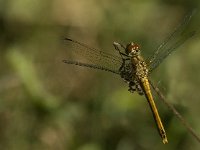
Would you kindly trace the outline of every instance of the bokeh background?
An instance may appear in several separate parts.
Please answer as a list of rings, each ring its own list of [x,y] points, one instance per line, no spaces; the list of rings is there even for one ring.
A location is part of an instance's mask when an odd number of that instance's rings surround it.
[[[196,30],[197,34],[174,52],[152,73],[151,77],[166,97],[168,101],[174,105],[200,136],[200,121],[199,117],[200,111],[200,63],[200,41],[199,37],[200,17],[198,5],[200,4],[198,0],[185,0],[181,1],[175,0],[101,0],[19,0],[0,0],[0,149],[5,150],[56,150],[161,150],[175,149],[188,150],[200,150],[200,144],[189,133],[181,123],[165,105],[155,95],[155,99],[169,139],[169,144],[164,145],[158,135],[152,115],[145,97],[129,93],[127,84],[117,75],[101,71],[64,64],[62,60],[66,55],[67,47],[62,37],[70,37],[107,52],[117,54],[111,44],[115,41],[126,43],[136,41],[141,45],[143,55],[148,58],[181,21],[188,12],[194,8],[198,11],[193,17],[187,30]]]

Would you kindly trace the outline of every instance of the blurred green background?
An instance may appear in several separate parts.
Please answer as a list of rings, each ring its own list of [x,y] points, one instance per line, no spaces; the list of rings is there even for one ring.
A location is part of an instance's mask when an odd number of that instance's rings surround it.
[[[155,97],[156,102],[168,136],[169,144],[163,145],[159,136],[149,107],[144,96],[129,93],[127,84],[119,77],[111,73],[63,64],[61,60],[65,58],[66,47],[62,37],[70,37],[107,52],[114,53],[115,51],[112,45],[114,41],[125,43],[136,40],[142,47],[142,52],[147,59],[159,45],[175,28],[192,8],[197,8],[197,12],[193,17],[188,30],[199,30],[200,18],[198,6],[200,2],[196,0],[161,0],[109,0],[84,0],[4,0],[0,0],[0,125],[0,150],[31,150],[112,150],[178,150],[200,150],[200,145],[188,132],[180,122],[164,104]],[[199,89],[200,85],[200,50],[200,41],[198,31],[196,35],[165,60],[153,73],[151,77],[165,95],[168,101],[174,105],[195,130],[200,136],[200,121],[199,117],[200,95]]]

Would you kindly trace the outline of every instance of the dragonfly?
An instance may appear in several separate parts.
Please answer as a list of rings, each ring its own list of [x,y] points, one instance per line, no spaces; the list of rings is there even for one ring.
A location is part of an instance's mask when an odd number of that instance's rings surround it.
[[[153,88],[155,91],[155,87],[151,88],[152,82],[149,77],[152,72],[162,63],[164,59],[189,39],[195,35],[195,30],[188,33],[184,34],[184,32],[192,17],[195,11],[192,11],[184,17],[183,21],[179,24],[168,38],[157,48],[152,56],[148,59],[144,59],[141,53],[141,48],[139,44],[132,42],[124,46],[123,44],[116,42],[113,43],[114,48],[117,52],[118,56],[96,49],[89,46],[85,44],[67,37],[64,38],[66,45],[70,47],[70,52],[74,53],[74,57],[80,57],[76,59],[74,58],[64,59],[63,62],[67,64],[75,65],[95,69],[97,69],[113,73],[118,75],[127,83],[129,88],[128,90],[133,93],[137,92],[140,95],[144,95],[148,102],[159,134],[164,144],[168,143],[167,135],[165,130],[157,108],[154,99],[152,92]]]

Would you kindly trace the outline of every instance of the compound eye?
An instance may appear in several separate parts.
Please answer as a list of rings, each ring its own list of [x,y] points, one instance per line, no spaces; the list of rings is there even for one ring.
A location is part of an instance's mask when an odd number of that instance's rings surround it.
[[[127,54],[131,53],[135,53],[139,52],[140,48],[141,47],[137,44],[132,42],[133,43],[128,44],[126,48],[126,52]]]
[[[137,53],[140,49],[140,46],[138,44],[134,44],[133,47],[134,51],[135,49]]]

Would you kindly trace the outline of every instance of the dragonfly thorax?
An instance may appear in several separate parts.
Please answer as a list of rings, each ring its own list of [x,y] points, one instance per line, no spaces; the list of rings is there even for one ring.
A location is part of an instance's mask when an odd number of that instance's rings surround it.
[[[137,44],[132,42],[126,46],[126,54],[130,56],[136,56],[140,55],[140,46]]]

